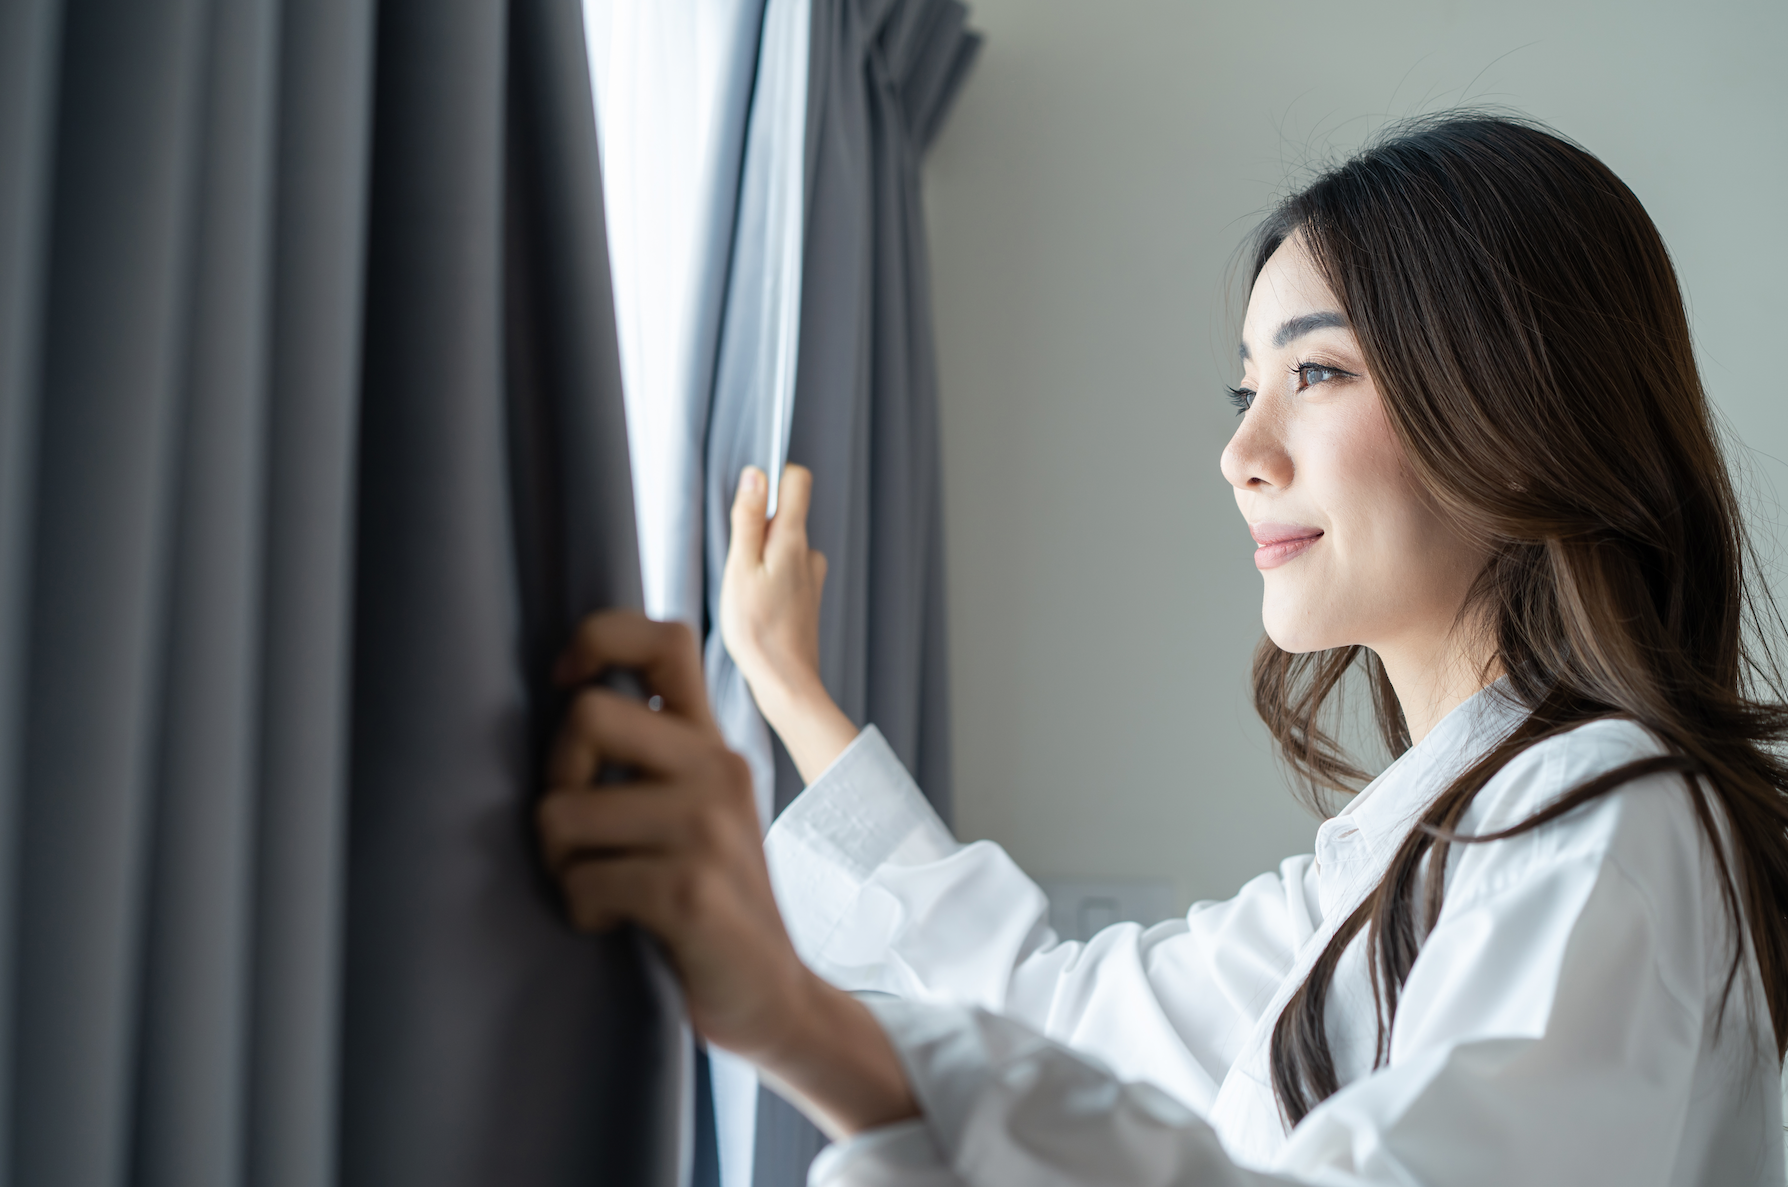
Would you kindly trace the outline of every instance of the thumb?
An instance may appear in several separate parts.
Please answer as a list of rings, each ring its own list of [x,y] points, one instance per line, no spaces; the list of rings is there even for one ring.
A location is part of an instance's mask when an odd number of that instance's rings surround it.
[[[757,467],[747,465],[742,472],[731,511],[731,537],[728,555],[729,565],[734,558],[756,565],[761,564],[767,523],[765,516],[768,494],[768,485],[764,472]]]

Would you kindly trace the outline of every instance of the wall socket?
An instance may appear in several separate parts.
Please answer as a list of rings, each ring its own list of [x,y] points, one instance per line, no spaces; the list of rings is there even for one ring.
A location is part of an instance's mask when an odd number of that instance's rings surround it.
[[[1146,926],[1177,916],[1173,883],[1164,879],[1131,879],[1041,878],[1036,880],[1048,898],[1051,925],[1061,940],[1087,940],[1104,928],[1119,922],[1136,922]]]

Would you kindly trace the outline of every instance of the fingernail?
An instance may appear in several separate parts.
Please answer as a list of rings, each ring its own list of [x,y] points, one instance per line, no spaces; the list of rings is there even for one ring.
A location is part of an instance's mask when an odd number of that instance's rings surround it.
[[[764,479],[763,472],[754,466],[747,466],[743,472],[741,481],[744,488],[747,492],[755,494],[762,490]]]

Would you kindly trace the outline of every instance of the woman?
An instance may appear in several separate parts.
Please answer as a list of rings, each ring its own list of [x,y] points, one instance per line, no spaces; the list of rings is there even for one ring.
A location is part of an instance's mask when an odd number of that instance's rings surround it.
[[[841,1142],[814,1169],[819,1182],[965,1183],[1781,1184],[1779,1076],[1788,1022],[1788,770],[1776,756],[1788,715],[1740,635],[1748,603],[1741,528],[1667,251],[1637,199],[1599,160],[1537,127],[1467,113],[1409,125],[1288,200],[1260,231],[1241,346],[1240,422],[1221,465],[1257,543],[1266,633],[1253,672],[1257,708],[1310,790],[1361,791],[1317,832],[1315,850],[1170,924],[1111,927],[1084,945],[1055,941],[1038,891],[995,845],[958,845],[932,814],[871,725],[859,734],[819,685],[815,623],[825,564],[803,537],[808,481],[792,467],[776,519],[764,525],[765,478],[753,470],[740,482],[722,613],[725,642],[809,785],[760,845],[746,770],[716,736],[688,633],[618,614],[588,621],[560,673],[575,682],[612,663],[643,666],[665,713],[585,691],[560,738],[540,819],[546,851],[580,925],[635,919],[664,937],[707,1040],[745,1055]],[[1367,681],[1394,764],[1368,783],[1323,728],[1324,710],[1351,670]],[[632,787],[591,789],[599,760],[632,762],[643,774]]]

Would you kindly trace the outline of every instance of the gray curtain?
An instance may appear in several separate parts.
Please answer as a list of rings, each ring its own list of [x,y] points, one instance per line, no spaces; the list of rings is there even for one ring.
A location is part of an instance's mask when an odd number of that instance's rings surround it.
[[[821,661],[826,687],[854,722],[876,724],[946,820],[951,807],[935,358],[919,182],[920,161],[981,45],[959,0],[805,0],[806,38],[797,344],[791,397],[777,386],[777,356],[786,340],[775,310],[787,305],[773,245],[787,209],[772,156],[790,149],[762,105],[787,102],[789,82],[773,73],[779,2],[771,0],[746,150],[739,219],[709,435],[707,523],[710,621],[717,621],[719,576],[727,542],[727,509],[741,468],[748,461],[776,471],[783,458],[809,466],[816,476],[809,537],[830,561],[821,627]],[[754,1187],[796,1187],[825,1139],[793,1109],[766,1091],[757,1105]],[[722,649],[710,640],[708,677],[729,728],[750,744],[750,724],[726,709],[745,700]],[[773,809],[784,807],[803,786],[785,753],[773,746]]]
[[[575,0],[14,0],[0,7],[0,1020],[0,1174],[18,1186],[672,1183],[687,1154],[686,1037],[672,996],[636,934],[593,940],[570,933],[531,855],[535,759],[557,709],[542,670],[577,615],[604,605],[638,603],[638,574],[589,92]]]

